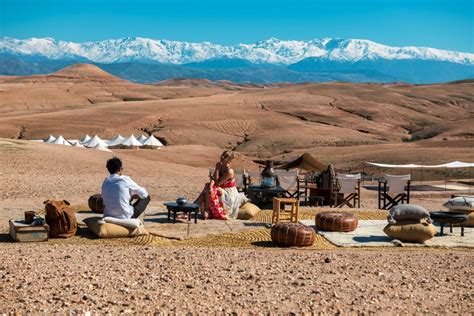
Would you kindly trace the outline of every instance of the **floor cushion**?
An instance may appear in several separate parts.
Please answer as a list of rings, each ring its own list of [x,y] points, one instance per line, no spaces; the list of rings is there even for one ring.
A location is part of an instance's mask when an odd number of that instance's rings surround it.
[[[467,211],[474,211],[474,197],[468,196],[459,196],[457,197],[452,198],[447,202],[446,203],[442,205],[447,208],[451,211],[462,211],[460,210]]]
[[[430,213],[423,207],[419,205],[409,204],[400,204],[391,208],[389,212],[388,219],[387,217],[389,223],[394,224],[400,220],[409,220],[413,219],[418,220],[425,220],[429,223],[431,223]]]
[[[315,218],[316,226],[316,230],[326,231],[345,232],[349,232],[353,231],[357,228],[358,224],[358,220],[353,214],[344,212],[323,212],[316,214],[316,220]]]
[[[463,224],[464,227],[474,227],[474,211],[467,211],[459,210],[455,212],[465,213],[467,215],[467,219]],[[461,226],[458,224],[456,224],[452,226]]]
[[[239,210],[237,218],[239,219],[246,220],[250,219],[257,215],[261,210],[258,206],[249,202],[248,202],[244,204]]]
[[[148,235],[148,233],[142,224],[137,228],[129,228],[111,223],[108,223],[103,220],[102,217],[91,217],[83,220],[87,226],[90,231],[100,238],[111,238],[130,237],[142,235]]]
[[[404,242],[423,243],[428,240],[434,237],[437,233],[437,229],[431,224],[425,221],[415,220],[401,220],[394,224],[389,224],[384,228],[384,232],[390,237]]]
[[[294,246],[298,247],[302,247],[309,246],[313,245],[315,240],[315,231],[310,227],[301,224],[295,223],[277,223],[272,227],[271,232],[271,238],[274,243],[279,246],[288,247]]]
[[[103,219],[106,223],[110,223],[129,228],[139,228],[142,224],[141,220],[137,218],[127,219],[122,219],[111,217],[104,217]]]

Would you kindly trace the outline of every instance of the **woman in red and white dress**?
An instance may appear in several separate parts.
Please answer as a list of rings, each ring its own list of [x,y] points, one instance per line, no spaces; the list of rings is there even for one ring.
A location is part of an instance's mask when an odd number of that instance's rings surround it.
[[[205,187],[195,202],[199,204],[202,212],[203,218],[222,219],[224,220],[237,217],[239,208],[248,200],[243,193],[238,192],[234,176],[234,172],[231,167],[231,163],[234,158],[234,153],[229,150],[225,150],[222,154],[209,183]]]

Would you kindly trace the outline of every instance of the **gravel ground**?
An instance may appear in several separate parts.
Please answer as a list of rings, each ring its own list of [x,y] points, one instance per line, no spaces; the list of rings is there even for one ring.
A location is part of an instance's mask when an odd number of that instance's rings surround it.
[[[0,313],[27,311],[50,313],[64,312],[121,313],[126,312],[139,313],[230,312],[245,313],[261,312],[284,313],[290,312],[327,313],[455,313],[470,314],[474,309],[474,282],[471,277],[474,266],[474,251],[413,251],[409,250],[349,251],[259,250],[187,248],[77,246],[37,244],[2,244],[0,267]]]

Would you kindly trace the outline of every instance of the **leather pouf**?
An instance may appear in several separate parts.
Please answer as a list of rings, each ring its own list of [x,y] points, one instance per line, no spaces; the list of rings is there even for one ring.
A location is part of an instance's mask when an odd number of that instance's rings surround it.
[[[288,247],[294,246],[301,247],[310,246],[314,244],[315,238],[315,232],[313,228],[301,224],[293,223],[277,223],[272,227],[271,232],[271,238],[274,243],[279,246]]]
[[[95,194],[91,196],[90,196],[88,200],[88,205],[91,210],[96,213],[103,213],[104,209],[104,206],[103,199],[101,194]]]
[[[344,232],[349,232],[353,231],[357,228],[358,224],[358,220],[353,214],[342,212],[321,212],[316,215],[316,226],[317,230],[325,231]]]

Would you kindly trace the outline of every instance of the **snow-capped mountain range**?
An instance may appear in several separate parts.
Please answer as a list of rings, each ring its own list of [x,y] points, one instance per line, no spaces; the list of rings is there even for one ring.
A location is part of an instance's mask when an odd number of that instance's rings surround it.
[[[307,41],[281,40],[274,38],[252,44],[241,44],[233,46],[220,45],[207,42],[193,43],[133,37],[100,41],[78,43],[63,41],[58,41],[52,38],[41,38],[17,39],[6,37],[0,37],[0,53],[25,56],[39,56],[54,60],[83,59],[97,63],[112,63],[140,61],[151,61],[164,64],[180,65],[224,58],[233,59],[242,59],[257,64],[291,65],[307,58],[336,62],[347,62],[354,63],[362,61],[391,60],[415,60],[442,61],[470,66],[474,64],[474,54],[423,47],[392,47],[361,39],[334,39],[326,38]]]

